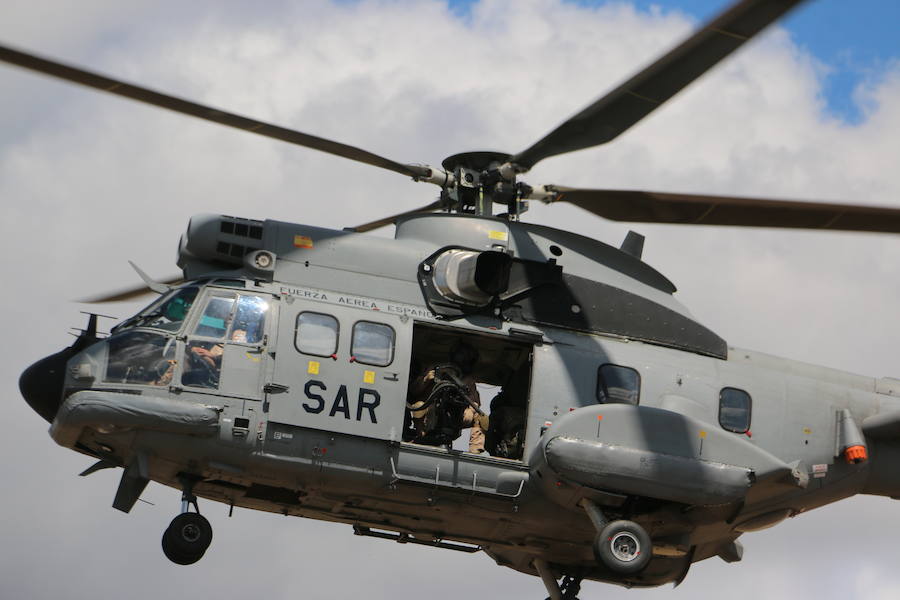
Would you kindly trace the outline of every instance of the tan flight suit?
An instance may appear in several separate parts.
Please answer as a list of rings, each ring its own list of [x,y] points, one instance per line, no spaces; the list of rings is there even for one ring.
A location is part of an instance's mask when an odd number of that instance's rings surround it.
[[[474,453],[483,453],[485,449],[485,433],[477,412],[471,405],[464,410],[462,428],[471,428],[468,451]],[[431,391],[435,375],[435,366],[430,367],[414,380],[410,388],[412,397],[418,400],[424,400]],[[470,375],[464,375],[461,380],[466,384],[468,396],[476,406],[480,407],[481,403],[474,376]],[[412,420],[417,432],[422,434],[422,420],[414,416]]]

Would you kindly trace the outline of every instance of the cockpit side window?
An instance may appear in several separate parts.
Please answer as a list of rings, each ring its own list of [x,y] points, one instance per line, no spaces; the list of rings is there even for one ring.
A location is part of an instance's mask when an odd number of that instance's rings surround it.
[[[612,364],[605,364],[600,366],[598,370],[597,399],[599,403],[620,403],[636,405],[639,403],[640,389],[640,375],[635,369]]]
[[[209,298],[203,312],[198,321],[194,330],[194,335],[207,338],[224,339],[225,335],[228,330],[230,324],[232,309],[235,302],[235,298],[232,294],[231,296],[214,296]]]

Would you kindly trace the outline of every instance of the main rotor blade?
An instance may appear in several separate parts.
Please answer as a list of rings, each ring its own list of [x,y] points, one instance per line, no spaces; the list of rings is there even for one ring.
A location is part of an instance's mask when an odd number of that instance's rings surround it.
[[[129,300],[154,293],[147,285],[142,283],[141,285],[103,294],[99,296],[94,296],[78,300],[78,302],[90,304],[99,303],[117,302]],[[184,281],[183,276],[173,276],[165,280],[160,282],[167,285],[177,285]]]
[[[346,229],[360,233],[371,231],[396,222],[400,218],[410,215],[430,212],[444,206],[443,200],[438,200],[427,205],[388,217]]]
[[[789,10],[804,0],[741,0],[654,63],[562,124],[528,149],[510,158],[510,162],[528,170],[544,158],[609,142],[641,120]]]
[[[0,60],[34,71],[180,113],[293,144],[310,148],[414,177],[424,174],[425,168],[398,163],[359,148],[220,110],[134,85],[8,47],[0,44]]]
[[[566,201],[607,219],[631,222],[813,229],[895,233],[900,233],[900,209],[895,208],[739,197],[614,190],[568,188],[557,186],[545,186],[545,190],[557,192],[557,196],[549,202]]]

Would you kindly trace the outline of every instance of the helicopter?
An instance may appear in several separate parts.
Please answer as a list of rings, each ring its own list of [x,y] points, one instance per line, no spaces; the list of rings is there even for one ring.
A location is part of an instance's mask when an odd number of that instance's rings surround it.
[[[373,411],[376,409],[372,408],[373,395],[369,394],[368,399],[368,405],[367,407],[366,397],[362,395],[354,399],[358,402],[351,412],[349,405],[346,409],[348,414],[351,414],[351,417],[355,417],[357,422],[364,422],[365,419],[369,419],[369,424],[375,425],[376,417]],[[524,346],[516,346],[516,344],[511,344],[514,346],[520,348],[528,346],[532,346],[536,348],[550,347],[552,340],[544,341],[542,337],[539,342],[535,331],[531,329],[530,334],[527,326],[524,331],[520,329],[519,333],[514,334],[521,337],[516,338],[520,344],[524,344]],[[366,308],[372,310],[371,306],[365,306],[366,303],[373,304],[372,300],[378,300],[378,298],[373,298],[370,296],[361,296],[345,293],[336,296],[338,304],[348,304],[352,302],[357,309],[360,310]],[[306,299],[313,301],[318,300],[322,301],[322,298],[314,298],[315,294],[325,293],[321,290],[292,286],[287,290],[283,290],[282,293],[285,294],[285,302],[287,302],[287,298],[296,296],[297,298]],[[446,340],[440,336],[444,335],[443,331],[439,333],[431,333],[430,332],[421,334],[426,337],[419,338],[425,340],[426,346],[432,342],[436,346],[441,346]],[[336,416],[341,417],[345,408],[345,407],[337,401],[340,396],[340,392],[338,391],[338,395],[328,399],[328,401],[334,400],[330,407],[330,410],[335,412],[335,414],[329,416]],[[309,241],[300,238],[298,248],[303,248],[303,244],[310,244],[315,245],[318,241],[315,237],[311,235],[308,236],[301,233],[300,234],[295,234],[295,238],[298,235],[302,238],[313,238]],[[248,232],[253,230],[251,228],[261,226],[258,224],[249,223],[237,220],[233,220],[231,223],[235,228],[236,232],[238,227],[244,226],[248,228]],[[273,406],[276,406],[276,401],[280,399],[279,396],[285,398],[284,394],[289,394],[291,391],[287,391],[273,395],[271,401]],[[431,298],[431,300],[436,303],[435,306],[442,310],[446,310],[448,305],[441,306],[440,299]],[[487,341],[480,345],[484,347],[487,353],[493,350],[491,343]],[[526,266],[532,266],[524,263],[516,262],[511,263],[511,265],[516,268]],[[665,340],[646,340],[642,341],[638,340],[631,340],[640,343],[647,343],[654,342],[659,343]],[[754,431],[754,436],[758,443],[762,444],[764,442],[759,442],[761,435],[758,431]],[[565,252],[569,249],[570,245],[559,244],[559,248]],[[427,266],[431,266],[435,268],[435,270],[439,269],[436,262],[433,264],[423,261],[423,264]],[[456,323],[456,327],[461,327],[460,321],[448,320],[447,323]],[[668,551],[676,554],[681,551],[678,547],[668,550]],[[563,265],[563,272],[565,273],[566,266],[563,259],[559,259],[559,264]],[[426,315],[421,315],[416,312],[416,317],[421,317],[427,321],[430,318]],[[698,349],[702,351],[697,354],[702,354],[703,350],[695,347],[688,351],[693,350],[696,354]],[[410,225],[414,225],[416,221],[414,218],[407,221]],[[470,213],[463,213],[464,218],[469,221],[473,218],[465,215]],[[403,310],[408,309],[413,312],[413,308],[403,306],[399,306]],[[658,285],[664,286],[665,284],[656,279],[657,286]],[[458,217],[438,217],[446,220],[452,218],[460,218]],[[643,403],[645,405],[653,406],[652,401]],[[436,261],[440,260],[441,256],[435,256]],[[709,352],[711,347],[707,347],[704,351]],[[458,334],[446,334],[451,336],[456,335],[463,335],[460,333]],[[228,285],[222,284],[226,287],[217,289],[224,289],[228,287]],[[121,331],[129,329],[129,327],[124,327]],[[224,221],[219,221],[220,228]],[[645,273],[644,277],[650,277],[650,275]],[[146,327],[146,325],[140,325],[138,328]],[[398,343],[397,348],[401,347],[403,345]],[[456,315],[446,315],[446,317],[452,317]],[[415,339],[412,343],[413,347],[415,347]],[[467,335],[475,335],[470,333],[467,330]],[[557,341],[552,343],[560,344],[561,342]],[[433,335],[433,339],[426,336]],[[678,351],[681,352],[685,351],[685,348]],[[680,409],[686,412],[689,409]],[[335,411],[335,406],[340,407]],[[304,300],[296,300],[296,302],[300,302]],[[223,375],[227,372],[223,369]],[[367,376],[363,373],[363,379]],[[517,221],[510,221],[510,223],[514,223]],[[249,397],[253,394],[248,394],[247,397]],[[399,330],[400,326],[397,326],[397,330]],[[278,391],[273,388],[273,392]],[[435,331],[442,328],[438,327]],[[582,409],[578,408],[575,412]],[[570,244],[574,244],[574,242],[569,242]],[[415,330],[412,335],[415,336]],[[486,375],[486,377],[491,377],[490,375]],[[246,379],[242,379],[242,381],[247,381]],[[760,402],[757,398],[757,404]],[[295,239],[292,243],[297,242]],[[522,256],[520,252],[518,256]],[[261,402],[265,402],[265,400],[261,400]],[[365,368],[362,372],[365,373]],[[463,250],[464,253],[467,250]],[[279,260],[281,258],[279,254]],[[345,302],[341,302],[342,299]],[[757,420],[759,417],[757,414]],[[664,556],[661,553],[660,556]],[[252,235],[248,237],[253,237]]]

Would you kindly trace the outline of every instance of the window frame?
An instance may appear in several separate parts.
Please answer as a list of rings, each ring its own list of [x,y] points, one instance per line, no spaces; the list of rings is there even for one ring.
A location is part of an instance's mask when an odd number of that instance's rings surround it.
[[[597,371],[597,382],[595,386],[595,398],[598,404],[624,404],[632,406],[639,406],[641,397],[642,380],[640,372],[636,369],[632,367],[607,362],[598,366]],[[608,399],[610,397],[605,379],[602,374],[603,367],[613,367],[630,371],[636,375],[637,379],[636,402],[632,403],[628,402],[619,402],[606,400],[602,400],[600,394],[602,385],[603,396]]]
[[[305,355],[330,358],[336,356],[339,348],[340,342],[341,324],[339,319],[332,314],[328,313],[310,310],[305,310],[298,313],[295,319],[295,326],[293,344],[297,352]],[[305,314],[312,314],[331,318],[335,325],[334,334],[334,343],[333,352],[326,354],[317,353],[302,350],[298,344],[298,336],[300,328],[300,317]]]
[[[397,334],[395,329],[390,325],[383,322],[362,319],[354,322],[351,328],[350,351],[351,356],[355,362],[365,365],[373,366],[382,368],[390,366],[393,362],[396,356],[396,350]],[[359,359],[354,352],[355,333],[356,327],[361,324],[371,324],[385,327],[390,330],[391,334],[390,354],[388,362],[383,364],[364,361]]]
[[[738,434],[745,434],[750,431],[752,423],[753,401],[750,393],[743,389],[732,386],[726,386],[720,389],[719,394],[718,419],[719,425],[723,430]],[[746,423],[746,428],[742,430],[733,429],[727,426],[722,422],[723,394],[727,390],[732,390],[742,393],[747,398]]]

